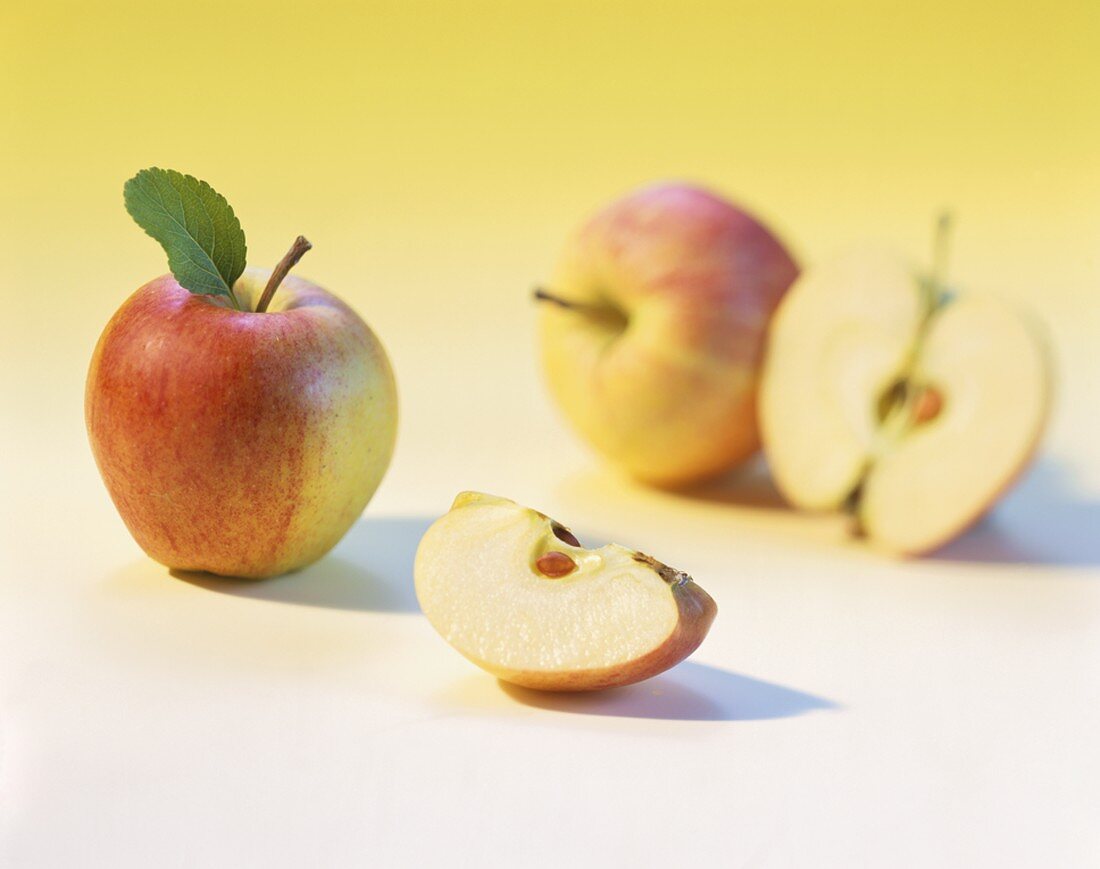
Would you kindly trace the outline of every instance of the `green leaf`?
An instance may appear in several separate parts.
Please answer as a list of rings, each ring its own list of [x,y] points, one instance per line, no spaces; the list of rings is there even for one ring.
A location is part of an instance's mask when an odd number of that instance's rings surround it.
[[[153,167],[139,172],[124,184],[124,198],[127,211],[139,226],[162,246],[167,254],[170,270],[181,286],[195,294],[224,295],[236,304],[231,288],[246,266],[246,245],[244,233],[229,203],[208,184],[189,175]]]

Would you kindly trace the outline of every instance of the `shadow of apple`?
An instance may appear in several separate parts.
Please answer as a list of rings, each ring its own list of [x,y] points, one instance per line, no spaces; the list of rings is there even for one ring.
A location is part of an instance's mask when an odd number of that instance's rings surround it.
[[[780,685],[711,666],[688,661],[657,677],[631,686],[594,693],[561,693],[537,691],[499,682],[504,693],[522,705],[560,712],[590,715],[663,720],[714,721],[762,720],[792,717],[817,710],[839,709],[839,705],[827,699]]]
[[[787,511],[791,509],[775,485],[764,457],[758,453],[743,464],[714,479],[678,488],[667,488],[659,490],[671,496],[730,506],[766,511]]]
[[[203,573],[172,570],[172,575],[193,585],[215,592],[246,598],[291,604],[349,610],[406,613],[419,612],[413,582],[413,564],[419,540],[434,519],[430,517],[411,516],[407,517],[366,517],[355,524],[330,554],[301,571],[265,580],[234,579]]]
[[[1074,568],[1100,566],[1100,501],[1075,486],[1072,465],[1045,457],[1036,462],[983,519],[954,540],[921,558],[945,564],[1023,565]],[[645,502],[650,513],[679,502],[697,502],[707,506],[706,520],[714,524],[726,510],[759,513],[778,521],[783,516],[787,535],[798,535],[801,513],[786,506],[768,472],[766,461],[759,454],[745,465],[715,480],[679,489],[646,488],[600,468],[569,477],[559,489],[567,501],[585,505],[600,504],[607,514]],[[696,527],[702,527],[697,513]],[[776,535],[782,528],[776,523]]]
[[[944,562],[965,562],[983,564],[1012,564],[1087,567],[1100,565],[1100,500],[1084,496],[1076,490],[1068,466],[1046,459],[1038,463],[1026,474],[1017,487],[991,514],[965,534],[930,555],[933,560]]]

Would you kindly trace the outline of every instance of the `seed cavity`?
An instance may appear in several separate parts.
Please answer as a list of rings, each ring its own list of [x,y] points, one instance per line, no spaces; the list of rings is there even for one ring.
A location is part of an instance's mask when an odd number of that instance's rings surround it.
[[[908,385],[904,379],[897,379],[879,396],[876,408],[878,422],[881,424],[897,410],[906,403],[908,392]]]

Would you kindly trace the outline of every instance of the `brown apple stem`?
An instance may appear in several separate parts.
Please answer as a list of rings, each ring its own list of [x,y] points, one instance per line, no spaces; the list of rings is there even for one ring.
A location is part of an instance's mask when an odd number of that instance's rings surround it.
[[[573,311],[599,313],[601,309],[597,306],[593,305],[569,300],[555,294],[540,287],[534,289],[533,297],[537,301],[549,302],[564,309]]]
[[[279,262],[273,271],[266,285],[262,295],[255,309],[255,313],[262,313],[266,311],[276,291],[288,273],[307,251],[308,252],[312,247],[311,243],[303,236],[299,235],[289,250]]]

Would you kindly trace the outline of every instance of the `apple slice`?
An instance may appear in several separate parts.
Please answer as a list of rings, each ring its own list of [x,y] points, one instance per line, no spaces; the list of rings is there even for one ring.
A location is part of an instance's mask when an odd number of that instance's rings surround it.
[[[643,680],[674,666],[694,651],[703,640],[716,614],[715,601],[688,576],[644,555],[614,544],[591,550],[581,547],[569,531],[540,512],[494,496],[465,491],[457,496],[450,511],[432,525],[421,540],[415,560],[415,587],[420,606],[434,628],[459,652],[500,679],[529,688],[562,691],[588,691],[624,685]]]
[[[765,449],[779,488],[791,503],[803,509],[851,509],[870,542],[894,553],[915,554],[932,550],[958,535],[984,514],[1031,460],[1047,417],[1050,373],[1044,342],[1025,314],[994,298],[951,297],[939,291],[939,283],[882,254],[861,252],[807,273],[790,290],[774,321],[762,380],[761,413]]]

